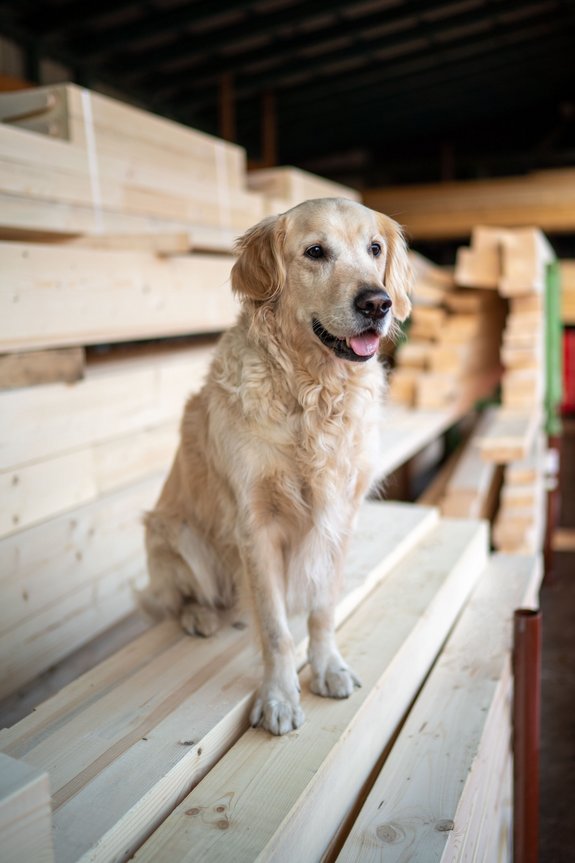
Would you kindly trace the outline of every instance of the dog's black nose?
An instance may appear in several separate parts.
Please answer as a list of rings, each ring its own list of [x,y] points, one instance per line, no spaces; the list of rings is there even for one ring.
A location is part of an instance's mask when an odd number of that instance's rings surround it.
[[[392,302],[388,294],[383,289],[366,289],[359,293],[354,300],[355,307],[361,314],[367,318],[375,320],[382,319],[391,308]]]

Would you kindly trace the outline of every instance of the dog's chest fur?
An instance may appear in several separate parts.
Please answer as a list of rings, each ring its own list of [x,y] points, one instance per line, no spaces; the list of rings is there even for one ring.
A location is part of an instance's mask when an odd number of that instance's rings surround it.
[[[380,412],[384,385],[383,369],[375,363],[358,366],[331,360],[323,364],[301,362],[283,365],[274,364],[242,339],[241,352],[235,352],[234,363],[226,364],[224,355],[214,371],[226,400],[232,403],[237,418],[239,461],[241,457],[246,506],[253,511],[254,519],[262,525],[276,524],[285,534],[300,535],[314,526],[335,542],[346,529],[378,470]]]

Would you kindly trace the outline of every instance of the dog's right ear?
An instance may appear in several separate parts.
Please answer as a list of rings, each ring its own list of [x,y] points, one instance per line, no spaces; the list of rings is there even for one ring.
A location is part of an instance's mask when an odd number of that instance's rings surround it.
[[[262,302],[271,300],[278,296],[285,284],[286,274],[283,252],[283,243],[285,236],[282,216],[273,216],[263,220],[247,231],[236,242],[234,250],[239,256],[231,271],[231,282],[233,291],[243,297]]]

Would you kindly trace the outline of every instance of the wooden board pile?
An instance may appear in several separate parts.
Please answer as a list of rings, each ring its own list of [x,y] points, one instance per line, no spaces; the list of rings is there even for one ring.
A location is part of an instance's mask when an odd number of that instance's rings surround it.
[[[414,305],[407,340],[398,347],[396,354],[396,367],[391,378],[390,397],[393,402],[423,408],[441,408],[459,401],[472,401],[489,392],[496,384],[500,370],[499,348],[504,318],[504,305],[497,294],[458,289],[453,275],[428,263],[424,265],[418,255],[414,257],[415,271]]]
[[[514,608],[535,604],[542,569],[536,557],[489,557],[485,522],[440,519],[435,509],[373,502],[364,505],[347,561],[344,592],[337,610],[340,646],[364,685],[343,702],[311,695],[305,657],[305,619],[292,621],[306,722],[297,732],[275,740],[248,725],[249,706],[260,671],[249,630],[227,625],[214,639],[189,639],[172,620],[161,623],[46,702],[18,724],[0,733],[0,749],[10,757],[48,775],[52,792],[54,857],[60,862],[137,860],[170,863],[186,860],[325,859],[362,860],[389,854],[401,858],[399,843],[437,850],[436,859],[460,861],[476,852],[482,860],[510,858],[510,634]],[[49,837],[36,836],[38,848],[50,848]],[[6,804],[0,795],[0,820]]]
[[[239,307],[229,288],[233,239],[265,214],[267,197],[248,188],[244,149],[74,85],[64,84],[0,95],[0,439],[0,587],[5,598],[0,616],[0,697],[21,686],[131,611],[135,605],[134,590],[145,578],[141,515],[153,502],[175,450],[179,420],[186,397],[200,387],[209,363],[215,335],[233,324]],[[323,194],[342,194],[341,187],[311,176],[305,180]],[[160,347],[157,340],[179,338]]]
[[[500,227],[537,226],[548,232],[572,232],[575,228],[575,169],[567,168],[534,172],[525,176],[479,180],[444,182],[433,184],[363,189],[363,199],[366,205],[383,212],[397,214],[412,239],[461,239],[468,236],[477,224]]]
[[[233,236],[258,221],[264,213],[262,196],[245,190],[246,162],[244,149],[71,84],[64,84],[0,95],[0,227],[63,234],[184,234],[187,242],[197,248],[230,249]]]
[[[507,230],[479,226],[473,231],[470,248],[459,249],[454,277],[459,284],[471,286],[507,298],[509,306],[503,337],[501,355],[504,371],[502,379],[502,409],[483,442],[483,455],[492,462],[506,465],[500,505],[493,528],[493,540],[496,547],[506,551],[532,551],[542,547],[544,527],[544,489],[545,455],[541,435],[546,378],[545,373],[545,310],[546,268],[555,256],[541,231],[531,228]],[[514,439],[521,442],[514,446],[510,444]]]
[[[261,193],[264,197],[266,213],[271,215],[285,211],[308,199],[327,197],[340,197],[361,201],[360,193],[348,187],[324,179],[297,168],[286,166],[285,167],[255,170],[250,171],[247,178],[248,188]]]

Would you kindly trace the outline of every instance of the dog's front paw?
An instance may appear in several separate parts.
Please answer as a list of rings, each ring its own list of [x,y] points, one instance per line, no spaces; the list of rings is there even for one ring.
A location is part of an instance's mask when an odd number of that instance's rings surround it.
[[[304,721],[304,715],[300,705],[298,692],[290,693],[281,690],[277,687],[271,687],[264,684],[258,694],[250,714],[250,722],[253,727],[260,726],[275,735],[283,735],[300,727]]]
[[[352,693],[355,687],[361,687],[361,682],[340,657],[332,657],[325,667],[312,669],[313,673],[310,688],[315,694],[326,697],[339,698],[348,698]]]

